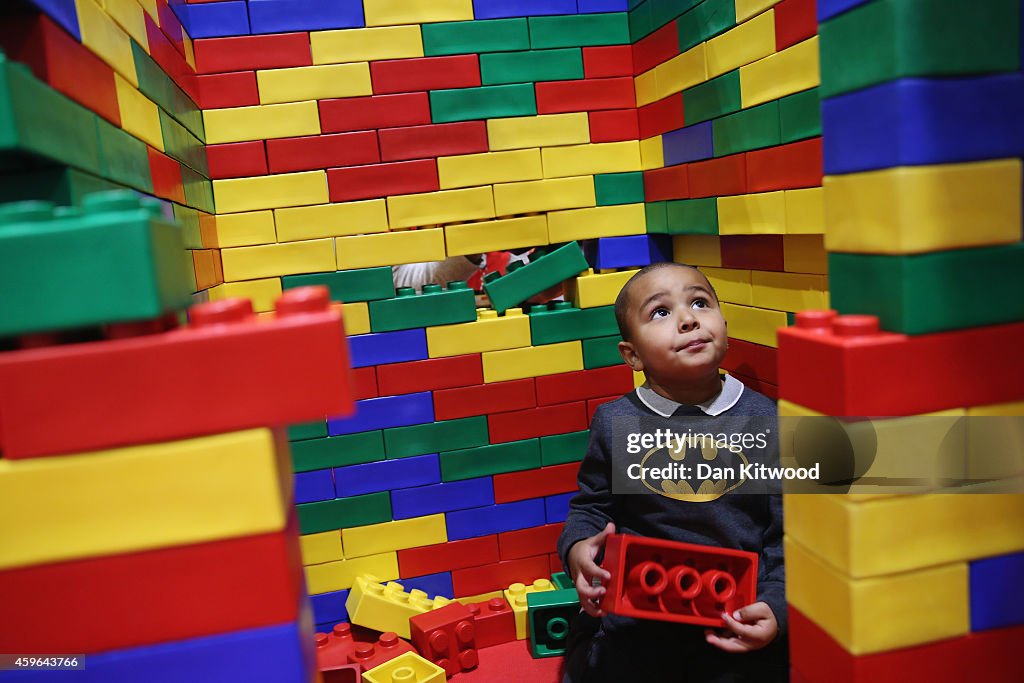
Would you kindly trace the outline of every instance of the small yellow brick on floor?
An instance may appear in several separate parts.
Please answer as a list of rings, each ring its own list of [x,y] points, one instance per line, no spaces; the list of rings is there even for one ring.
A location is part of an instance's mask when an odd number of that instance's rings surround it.
[[[740,67],[741,104],[744,108],[781,98],[781,97],[818,86],[820,81],[819,67],[818,36],[809,39],[746,66]]]
[[[491,150],[503,150],[578,144],[590,142],[589,127],[589,119],[585,112],[537,116],[493,119],[487,120],[487,127],[489,146]]]
[[[384,266],[399,264],[445,260],[444,230],[440,228],[434,228],[335,238],[337,265],[338,270]]]
[[[482,354],[484,382],[489,383],[575,371],[583,369],[582,346],[580,340],[560,343],[506,350],[486,352]]]
[[[644,204],[638,203],[566,210],[562,211],[553,211],[548,214],[548,238],[554,243],[593,238],[644,234],[646,230],[646,214]]]
[[[207,145],[255,140],[317,135],[321,133],[317,103],[312,101],[270,105],[259,105],[202,111]]]
[[[345,557],[352,558],[447,542],[445,519],[443,514],[425,516],[344,529],[342,533],[342,540]]]
[[[358,576],[346,600],[346,606],[351,623],[378,631],[386,632],[391,631],[406,639],[410,638],[409,618],[452,602],[448,599],[440,596],[431,601],[424,591],[416,589],[406,592],[401,584],[389,581],[386,585],[380,583],[378,577],[371,575]]]
[[[387,209],[389,222],[391,229],[432,225],[453,222],[458,222],[495,217],[494,201],[491,187],[487,186],[427,193],[393,196],[387,198]]]
[[[266,104],[293,102],[304,102],[321,99],[366,96],[373,94],[371,83],[369,65],[365,62],[347,64],[331,64],[256,71],[258,89],[261,103]]]
[[[423,57],[423,48],[420,27],[415,25],[369,28],[360,28],[326,31],[315,31],[310,33],[311,52],[314,65]]]
[[[281,242],[384,232],[388,231],[388,220],[385,199],[372,199],[372,200],[279,209],[274,212],[277,238]]]
[[[426,328],[428,355],[433,358],[529,347],[531,342],[529,318],[518,308],[510,308],[501,317],[493,309],[481,309],[477,311],[477,320],[473,322],[431,327]]]
[[[213,181],[214,198],[218,211],[225,213],[246,212],[267,209],[323,204],[327,203],[329,198],[325,171],[310,171],[296,173],[217,180]]]
[[[497,184],[493,186],[495,211],[497,216],[507,216],[516,214],[595,206],[596,200],[593,176],[581,177],[549,179],[516,183]]]
[[[543,179],[540,149],[536,148],[528,149],[442,157],[437,158],[439,180],[441,190],[501,183]]]
[[[530,637],[530,626],[528,618],[528,611],[527,596],[531,593],[552,591],[556,588],[550,580],[544,578],[540,578],[533,581],[532,585],[526,585],[522,583],[514,583],[503,591],[504,596],[513,610],[515,621],[516,636],[517,640],[523,640]]]
[[[225,249],[221,251],[225,281],[237,281],[297,274],[333,271],[335,267],[334,242],[330,239],[322,239]]]
[[[484,222],[450,225],[444,228],[448,256],[468,254],[476,254],[522,247],[546,245],[549,241],[546,214],[518,218],[504,219]]]

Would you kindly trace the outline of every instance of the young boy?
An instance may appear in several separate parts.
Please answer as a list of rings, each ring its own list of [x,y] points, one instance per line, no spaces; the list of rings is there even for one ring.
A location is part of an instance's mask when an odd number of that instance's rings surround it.
[[[719,367],[728,347],[726,326],[715,291],[705,276],[695,267],[673,263],[658,263],[641,269],[624,285],[614,306],[622,338],[618,350],[631,369],[645,373],[646,383],[626,396],[600,406],[593,417],[589,447],[578,474],[580,492],[571,501],[570,512],[558,545],[559,553],[576,586],[584,613],[573,627],[566,659],[565,681],[575,683],[636,680],[663,681],[758,681],[789,680],[785,640],[785,609],[781,496],[727,494],[694,502],[664,495],[612,495],[612,421],[687,415],[713,423],[720,416],[749,416],[766,422],[776,415],[775,403],[731,377],[720,378]],[[607,534],[617,532],[744,550],[759,554],[757,601],[723,616],[726,628],[720,631],[688,625],[607,615],[600,605],[606,589],[598,584],[611,578],[597,563]]]

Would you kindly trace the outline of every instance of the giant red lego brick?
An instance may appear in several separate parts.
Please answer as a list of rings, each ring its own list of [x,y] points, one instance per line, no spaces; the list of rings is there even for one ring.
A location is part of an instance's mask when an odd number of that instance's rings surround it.
[[[754,378],[776,385],[778,381],[777,366],[777,352],[776,348],[732,338],[729,341],[729,347],[721,366],[728,371]]]
[[[602,606],[609,613],[638,618],[719,627],[724,623],[720,616],[723,611],[732,611],[756,601],[758,565],[757,553],[628,535],[612,534],[607,537],[602,567],[611,574]]]
[[[296,620],[305,589],[295,527],[281,532],[179,547],[20,568],[0,572],[0,600],[5,616],[0,622],[0,643],[12,652],[29,653],[69,652],[89,653],[119,649],[287,622]]]
[[[155,196],[182,204],[186,204],[181,166],[179,162],[151,147],[147,147],[148,158]]]
[[[500,443],[584,430],[588,426],[585,402],[578,402],[559,404],[516,411],[488,415],[488,429],[491,443]]]
[[[433,396],[434,402],[435,420],[445,420],[526,409],[537,406],[534,377],[511,381],[435,391]]]
[[[755,270],[784,271],[784,241],[782,235],[728,235],[719,237],[722,268]]]
[[[474,616],[475,631],[477,648],[481,649],[490,647],[504,643],[513,642],[517,639],[516,633],[514,612],[506,600],[502,597],[496,597],[486,601],[471,603],[468,606]]]
[[[384,365],[377,367],[379,391],[381,395],[392,395],[482,384],[483,380],[481,354],[471,354],[470,355],[456,356]]]
[[[564,464],[523,471],[497,474],[493,478],[495,504],[498,504],[577,491],[577,475],[580,463],[573,462]],[[551,548],[546,548],[541,552],[550,552]]]
[[[776,51],[780,51],[814,36],[817,32],[816,0],[783,0],[774,6]]]
[[[473,87],[481,85],[481,81],[478,56],[474,54],[378,61],[370,63],[371,80],[374,94],[405,93],[443,89]]]
[[[168,37],[157,25],[148,14],[142,13],[145,22],[150,55],[160,68],[195,102],[199,101],[198,84],[195,71],[185,59],[183,49],[179,50]]]
[[[743,194],[748,192],[746,154],[737,154],[728,156],[687,164],[690,196],[694,198],[723,196]]]
[[[639,75],[664,62],[680,53],[679,46],[677,21],[673,20],[661,28],[638,41],[632,45],[633,71],[634,75]]]
[[[189,325],[161,333],[132,333],[132,324],[110,326],[114,339],[6,352],[0,356],[0,417],[4,458],[24,458],[170,440],[263,426],[278,426],[321,419],[351,411],[353,403],[348,378],[347,347],[339,313],[331,309],[326,287],[288,289],[276,304],[276,315],[257,319],[248,300],[228,299],[191,307]]]
[[[385,632],[373,639],[370,631],[343,622],[334,626],[331,634],[319,633],[314,636],[317,669],[323,673],[324,683],[337,679],[343,680],[338,672],[343,671],[349,666],[356,665],[360,674],[406,652],[414,651],[413,646],[400,638],[393,632]]]
[[[546,114],[613,109],[621,109],[635,107],[635,97],[632,77],[592,79],[549,82],[540,82],[536,84],[537,114]]]
[[[199,39],[193,43],[197,73],[204,74],[291,67],[312,65],[309,35],[305,32],[279,34]]]
[[[439,187],[436,159],[424,159],[412,161],[327,169],[327,176],[330,202],[342,202],[398,195],[438,191]]]
[[[177,4],[178,0],[159,0],[156,2],[157,12],[157,18],[161,32],[166,36],[177,51],[183,56],[186,54],[184,43],[185,31],[178,17],[172,9],[170,5],[172,2]]]
[[[256,76],[254,70],[228,73],[201,75],[196,77],[200,99],[198,103],[202,109],[225,108],[260,105]]]
[[[376,366],[368,366],[360,368],[355,368],[350,371],[353,385],[353,400],[361,400],[369,398],[375,398],[380,395],[378,390],[376,372]]]
[[[593,143],[613,142],[639,139],[639,133],[637,109],[629,109],[596,111],[588,113],[590,140]]]
[[[482,120],[384,129],[379,131],[381,161],[396,161],[485,152],[488,150],[486,122]]]
[[[672,199],[682,199],[690,197],[688,164],[643,171],[645,200],[651,202]]]
[[[834,311],[807,311],[796,314],[796,325],[778,330],[778,367],[780,396],[815,411],[837,416],[905,416],[953,408],[1019,401],[1024,395],[1024,359],[1019,350],[1024,347],[1024,323],[1005,324],[915,336],[880,331],[877,317],[864,315],[837,316]],[[991,371],[981,371],[973,364],[964,362],[965,354],[981,359]]]
[[[789,144],[746,153],[747,185],[747,192],[755,193],[779,190],[822,186],[823,173],[822,138],[818,137]]]
[[[588,424],[592,422],[597,408],[604,403],[610,402],[616,400],[622,396],[619,395],[612,396],[608,396],[588,399],[586,403],[587,407],[587,414]]]
[[[658,135],[684,127],[684,106],[682,96],[677,93],[638,108],[638,117],[640,134],[641,138],[647,138]]]
[[[589,79],[602,78],[608,78],[633,75],[632,50],[631,45],[613,45],[609,46],[582,47],[582,53],[584,68],[584,77]]]
[[[318,102],[322,133],[327,133],[381,129],[400,126],[427,124],[431,122],[428,93],[424,92],[322,100]]]
[[[549,578],[549,565],[547,555],[539,556],[486,564],[452,571],[453,590],[456,597],[471,596],[505,589],[513,583],[520,582],[528,585],[538,578]]]
[[[562,523],[557,523],[500,533],[498,537],[499,553],[502,560],[511,560],[555,552],[558,538],[564,526]]]
[[[474,669],[478,666],[479,660],[477,653],[476,630],[473,610],[457,601],[439,608],[411,617],[409,621],[412,642],[422,657],[436,664],[445,670],[448,677]]]
[[[412,645],[393,632],[383,632],[375,643],[366,643],[358,642],[348,657],[350,663],[359,665],[363,673],[397,657],[402,654],[415,651]]]
[[[262,140],[210,145],[206,146],[207,160],[211,179],[237,178],[264,175],[268,174],[267,154]]]
[[[376,133],[372,131],[318,135],[314,136],[274,139],[266,141],[269,172],[275,174],[377,163],[380,159]]]
[[[631,368],[623,364],[614,366],[543,376],[536,378],[537,405],[543,406],[605,396],[616,395],[620,396],[631,391],[634,387]]]
[[[400,550],[397,553],[400,575],[404,577],[413,577],[495,563],[499,562],[499,547],[496,535],[491,535],[427,546]],[[464,593],[471,596],[475,593]]]

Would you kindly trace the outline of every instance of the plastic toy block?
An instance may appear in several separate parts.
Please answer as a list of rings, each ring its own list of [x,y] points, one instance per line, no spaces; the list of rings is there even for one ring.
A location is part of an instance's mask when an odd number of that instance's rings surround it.
[[[591,14],[576,14],[572,12],[543,12],[547,14],[559,14],[563,16],[532,16],[528,19],[530,31],[531,49],[535,49],[629,44],[630,40],[626,12]]]
[[[579,467],[576,463],[570,463],[528,471],[495,475],[494,480],[495,502],[500,504],[521,500],[577,491],[576,477]],[[552,552],[554,545],[540,552]],[[505,556],[501,559],[513,559]]]
[[[665,133],[662,137],[664,163],[669,166],[711,158],[714,154],[712,123],[708,121]]]
[[[374,94],[403,93],[450,88],[463,88],[481,85],[478,55],[456,55],[454,56],[431,57],[373,62],[370,66]]]
[[[421,655],[438,665],[450,676],[476,668],[478,663],[474,616],[469,607],[456,602],[426,613],[414,616],[410,620],[410,625],[412,641]]]
[[[548,214],[548,226],[549,238],[554,242],[616,236],[642,234],[646,232],[646,212],[642,203],[554,211]]]
[[[206,146],[206,151],[208,162],[208,171],[212,179],[236,178],[263,175],[268,173],[264,140],[258,140]]]
[[[291,103],[207,110],[203,112],[207,143],[212,144],[271,138],[277,138],[321,134],[316,102],[295,102]]]
[[[747,189],[751,192],[762,192],[803,187],[813,187],[822,185],[822,148],[821,137],[761,150],[746,153],[747,181]]]
[[[687,166],[689,196],[695,198],[744,194],[752,189],[748,184],[748,154],[739,154],[694,163]],[[770,162],[782,159],[786,156],[777,154],[767,158],[758,168],[763,169],[775,169],[777,165],[769,166]],[[757,175],[759,181],[766,184],[770,182],[766,170]]]
[[[567,493],[549,496],[544,499],[545,507],[545,519],[548,524],[565,522],[568,516],[570,500],[578,493],[575,490]]]
[[[683,91],[683,106],[685,122],[688,126],[739,111],[741,107],[741,92],[739,71],[733,71]]]
[[[386,233],[335,238],[338,269],[370,268],[403,263],[415,263],[425,261],[439,261],[445,258],[443,229],[438,228]]]
[[[659,168],[664,165],[662,142],[660,135],[652,138],[640,140],[640,150],[641,154],[642,170],[647,170]]]
[[[377,135],[371,131],[360,132],[332,134],[307,137],[278,139],[267,141],[267,161],[270,173],[282,173],[380,162]]]
[[[541,437],[540,441],[542,465],[546,467],[571,462],[577,462],[583,459],[589,438],[589,430]]]
[[[328,670],[323,670],[320,672],[322,683],[359,683],[361,679],[361,667],[357,664],[348,664],[334,667]]]
[[[654,169],[644,171],[644,178],[645,200],[651,202],[688,197],[690,193],[689,188],[689,166],[684,165]]]
[[[303,535],[299,537],[301,554],[303,559],[303,564],[316,564],[344,559],[341,542],[341,534],[337,531],[328,531],[323,533]]]
[[[370,28],[315,32],[310,34],[310,46],[313,63],[318,65],[422,57],[423,48],[419,26],[394,26],[392,27]]]
[[[364,676],[377,667],[382,667],[378,673],[384,675],[374,679],[366,678],[362,679],[367,683],[376,683],[376,681],[387,681],[395,679],[388,676],[387,664],[407,655],[415,655],[413,648],[410,644],[400,639],[398,634],[389,631],[382,634],[374,644],[356,644],[355,648],[349,656],[350,662],[359,664],[363,671]],[[400,681],[405,674],[402,667],[397,667],[396,674]],[[412,679],[419,681],[429,681],[429,683],[440,683],[430,679]]]
[[[217,301],[234,298],[248,299],[252,302],[253,310],[258,313],[273,311],[275,302],[282,294],[279,278],[269,278],[269,279],[232,283],[222,283],[208,290],[210,301]],[[350,330],[351,325],[346,323]]]
[[[548,245],[547,217],[542,215],[445,226],[446,251],[449,256],[486,253],[491,251],[543,245]]]
[[[379,134],[382,161],[392,161],[481,152],[487,151],[487,141],[485,125],[482,121],[468,121],[459,123],[438,124],[384,129]]]
[[[480,55],[480,70],[483,85],[491,85],[577,79],[584,78],[582,54],[579,48],[551,50],[534,50],[511,52],[496,52]]]
[[[430,392],[419,393],[369,399],[357,402],[355,413],[352,417],[333,418],[328,420],[328,429],[331,436],[433,422],[434,418]],[[379,340],[399,342],[399,338]]]
[[[729,333],[731,337],[758,344],[775,347],[778,345],[776,330],[787,325],[788,319],[785,312],[761,308],[722,303],[722,314],[730,324]]]
[[[592,143],[608,143],[637,140],[640,135],[636,109],[624,109],[622,110],[610,110],[590,112],[588,114]]]
[[[784,263],[775,270],[821,274],[828,274],[827,254],[824,248],[822,235],[787,235],[784,239]]]
[[[821,135],[821,115],[818,88],[806,91],[785,97],[779,100],[781,140],[784,144],[798,140]]]
[[[226,281],[237,281],[329,270],[335,268],[333,241],[328,239],[294,242],[223,249],[221,255]]]
[[[716,235],[684,235],[673,236],[673,260],[682,263],[700,266],[723,267],[722,259],[721,238]],[[782,241],[774,236],[762,236],[754,238],[743,236],[726,237],[726,243],[755,244],[762,244],[762,248],[767,248],[777,241],[778,262],[782,263]],[[739,266],[730,264],[728,267],[738,268]],[[743,253],[743,258],[750,258],[747,254]],[[735,249],[729,256],[735,256]],[[781,265],[776,270],[782,270]]]
[[[536,379],[538,405],[543,406],[605,396],[629,393],[633,387],[631,374],[627,366],[623,366],[592,370],[549,376]]]
[[[415,487],[391,491],[395,519],[402,519],[494,504],[493,489],[490,478],[485,477],[477,479]],[[399,555],[400,563],[403,557]],[[446,570],[454,567],[445,567]]]
[[[630,141],[547,148],[541,150],[544,175],[547,178],[636,171],[640,170],[640,159],[638,142]]]
[[[379,367],[378,371],[380,392],[385,395],[390,395],[477,385],[482,385],[482,366],[479,354],[469,355],[393,364]],[[435,414],[436,419],[445,418]]]
[[[307,286],[322,285],[328,288],[331,300],[345,302],[368,301],[393,297],[395,292],[390,266],[328,273],[293,276],[287,276],[282,279],[282,285],[284,289]],[[218,221],[222,220],[222,216],[218,216]]]
[[[515,616],[507,601],[502,597],[498,597],[483,602],[471,603],[468,606],[474,618],[475,641],[477,648],[481,649],[516,640],[515,623]]]
[[[351,375],[354,388],[354,395],[357,400],[368,398],[375,398],[379,396],[376,367],[363,367],[352,371]],[[369,326],[368,307],[364,307],[366,312],[365,317],[360,319],[360,324],[365,323],[365,327],[368,331]],[[345,315],[348,315],[347,311],[351,308],[360,305],[365,306],[365,303],[344,304]]]
[[[579,341],[571,341],[562,343],[508,350],[484,352],[482,356],[485,382],[500,382],[509,380],[575,371],[583,369],[582,347]]]
[[[552,592],[556,589],[551,582],[545,578],[535,579],[530,586],[518,582],[510,585],[503,593],[513,611],[515,622],[516,639],[523,640],[530,637],[530,622],[528,618],[528,595],[541,592]]]
[[[532,84],[512,84],[510,85],[492,85],[480,87],[434,90],[430,91],[430,100],[433,122],[462,121],[500,117],[534,115],[538,113]]]
[[[395,552],[385,554],[308,566],[304,567],[307,589],[311,596],[351,588],[358,576],[371,573],[385,580],[398,579],[398,569]],[[334,526],[341,526],[340,522]],[[387,494],[374,494],[378,496]]]
[[[390,506],[387,494],[384,492],[346,498],[296,505],[301,533],[316,533],[365,524],[372,524],[390,521]],[[336,588],[345,588],[349,586],[339,586]]]
[[[250,29],[247,3],[238,0],[226,2],[206,3],[192,7],[183,8],[189,30],[189,34],[192,38],[199,39],[248,34]],[[141,12],[141,6],[136,8]]]
[[[781,134],[780,103],[775,100],[765,104],[717,119],[712,122],[715,156],[723,156],[782,144]]]
[[[277,240],[285,242],[358,234],[387,232],[388,228],[386,208],[384,199],[304,207],[278,209],[274,212]]]
[[[398,552],[398,561],[403,574],[413,575],[443,571],[448,571],[490,563],[495,563],[499,560],[497,537],[492,535],[458,541],[450,541],[444,544],[402,550]],[[443,484],[439,487],[453,487],[451,491],[459,491],[465,489],[461,485]]]
[[[413,288],[398,288],[396,298],[373,301],[369,305],[371,328],[374,332],[381,332],[473,321],[476,317],[475,299],[472,292],[464,282],[451,282],[444,291],[440,285],[431,284],[423,285],[423,294],[417,294]]]
[[[442,606],[448,602],[445,598],[427,599],[427,594],[419,590],[405,592],[401,584],[393,582],[383,585],[373,575],[364,575],[357,578],[346,601],[351,623],[381,631],[391,631],[406,639],[410,638],[409,618]]]
[[[539,443],[535,438],[522,441],[487,445],[456,451],[443,452],[440,456],[442,480],[446,482],[476,478],[506,472],[535,468],[540,466],[540,456]]]
[[[76,0],[75,6],[78,14],[78,24],[81,35],[81,43],[125,78],[134,86],[138,85],[132,54],[131,37],[93,0]]]
[[[502,119],[491,119],[487,121],[487,135],[491,150],[515,149],[586,143],[590,141],[587,115],[583,112],[531,117],[521,117]]]
[[[114,74],[114,79],[116,86],[116,104],[119,114],[120,126],[127,132],[159,150],[164,152],[164,143],[161,131],[161,119],[158,113],[157,106],[132,86],[119,75]]]
[[[385,430],[384,439],[389,458],[404,458],[411,455],[447,450],[471,448],[487,445],[488,439],[486,422],[482,416],[454,420],[433,422],[425,424]]]
[[[525,149],[516,151],[494,152],[456,156],[445,156],[437,160],[440,183],[441,188],[446,189],[487,184],[542,179],[541,156],[538,149]],[[434,126],[430,128],[445,128],[448,126]],[[482,127],[479,132],[486,137]],[[482,147],[486,147],[485,140]],[[473,134],[477,132],[474,127]]]
[[[740,78],[744,108],[819,86],[820,81],[819,64],[818,36],[811,38],[740,69]]]
[[[430,123],[429,99],[426,92],[418,92],[366,97],[324,100],[319,102],[320,118],[323,133],[341,132],[415,125]]]
[[[518,308],[511,308],[500,317],[494,310],[478,310],[476,322],[428,328],[425,333],[430,358],[452,356],[526,347],[530,346],[529,319]]]
[[[708,0],[697,4],[690,10],[682,14],[677,21],[678,35],[678,47],[680,51],[684,51],[721,33],[734,26],[737,20],[734,0]]]
[[[575,402],[534,408],[518,411],[488,415],[487,420],[491,443],[502,443],[585,429],[587,425],[585,403]]]
[[[422,226],[479,219],[495,218],[493,195],[490,186],[449,190],[420,194],[393,196],[387,197],[387,204],[390,227],[394,229]]]
[[[776,51],[781,51],[813,36],[817,33],[816,0],[783,0],[774,7],[775,23]]]
[[[296,474],[294,478],[294,499],[296,503],[306,503],[335,499],[333,473],[329,470],[321,470]]]
[[[522,213],[530,213],[582,207],[591,207],[597,204],[592,176],[583,176],[572,178],[560,178],[493,185],[496,216],[506,216]]]
[[[587,265],[582,251],[576,242],[571,242],[548,252],[539,249],[533,253],[531,263],[518,267],[510,267],[505,275],[490,275],[484,279],[484,289],[496,311],[502,312],[527,299],[587,269]]]
[[[166,154],[178,160],[204,176],[208,175],[207,162],[203,144],[200,140],[167,114],[160,110],[158,116],[162,133],[163,149]],[[101,128],[101,149],[104,145],[103,134],[103,126],[110,126],[108,136],[118,135],[125,136],[124,132],[112,126],[106,122],[97,121],[97,125]],[[141,143],[128,135],[129,140],[141,147]],[[104,173],[104,177],[111,177],[109,173]]]
[[[345,529],[342,534],[345,555],[348,559],[386,552],[447,542],[443,515],[436,514],[429,516]],[[401,486],[401,482],[395,482],[395,486]]]
[[[251,32],[255,34],[264,33],[269,34],[300,30],[316,30],[360,27],[364,25],[362,3],[355,0],[344,0],[337,2],[330,0],[300,0],[300,2],[290,2],[286,0],[248,0]]]
[[[1022,598],[1018,580],[1024,567],[1024,552],[1015,554],[989,558],[973,562],[969,564],[971,632],[975,632],[1020,625],[1019,608]]]
[[[456,596],[477,596],[474,602],[499,597],[504,603],[505,599],[503,592],[515,578],[544,577],[550,573],[546,556],[533,557],[500,562],[453,571],[453,583]],[[476,594],[494,592],[488,596],[480,596]],[[513,627],[512,632],[514,640],[515,631]]]
[[[712,78],[768,56],[774,53],[776,41],[774,11],[770,10],[760,14],[749,21],[745,21],[707,42],[705,51],[707,62],[707,77]]]
[[[472,0],[441,0],[437,2],[426,2],[422,0],[411,2],[400,0],[364,0],[364,7],[367,26],[375,26],[397,24],[417,24],[422,23],[470,20],[474,18]]]
[[[435,159],[420,160],[392,163],[386,163],[344,168],[333,168],[327,170],[329,193],[331,202],[347,202],[356,200],[435,191],[440,189],[438,181],[437,166]]]
[[[602,567],[613,575],[607,585],[608,591],[602,605],[609,613],[638,618],[711,626],[721,626],[721,612],[734,610],[755,600],[758,562],[757,554],[744,551],[617,534],[607,537]]]
[[[613,336],[582,340],[583,358],[583,368],[591,369],[619,364],[623,362],[618,350],[618,343],[623,339],[617,334]]]
[[[772,384],[777,384],[776,357],[776,348],[754,344],[736,339],[731,339],[728,352],[721,366],[732,373],[736,373]]]
[[[418,655],[414,652],[406,652],[386,662],[364,672],[362,680],[366,683],[388,683],[399,680],[414,683],[445,683],[445,669]],[[475,649],[472,653],[475,657]]]
[[[526,18],[514,18],[483,22],[465,21],[422,25],[422,32],[424,53],[428,56],[456,54],[466,54],[529,49],[529,36]]]
[[[310,601],[313,611],[313,616],[315,624],[331,624],[331,629],[323,629],[325,635],[330,634],[334,625],[339,625],[338,621],[347,621],[348,617],[344,603],[348,594],[348,590],[344,590],[312,596]],[[343,626],[350,626],[348,623]]]
[[[751,234],[784,234],[786,230],[786,203],[783,191],[770,192],[724,197],[719,197],[717,201],[719,234],[724,235]]]
[[[713,268],[715,267],[705,267],[700,268],[712,285],[721,301],[749,306],[753,305],[752,278],[752,270]]]
[[[821,275],[756,271],[752,273],[752,305],[759,307],[793,312],[809,309],[824,309],[827,302],[829,287],[829,278]]]
[[[701,43],[660,65],[646,75],[648,82],[648,93],[643,103],[653,102],[672,96],[703,83],[708,80],[706,65],[706,45]],[[653,74],[654,84],[650,85],[649,80]],[[638,84],[644,76],[637,78]]]
[[[638,41],[633,42],[631,49],[633,65],[632,75],[639,75],[672,58],[680,53],[676,21],[674,20]]]
[[[736,0],[736,18],[737,22],[745,22],[753,17],[757,17],[780,1],[778,0]]]
[[[426,485],[439,483],[440,479],[438,459],[436,455],[426,455],[421,457],[409,458],[401,464],[389,461],[385,461],[351,465],[335,469],[334,474],[337,497],[346,497],[380,492],[395,487]],[[347,557],[356,557],[355,553],[348,553]],[[363,555],[371,553],[359,553]]]
[[[531,593],[527,595],[528,614],[531,654],[535,657],[550,657],[564,655],[570,624],[579,612],[580,607],[578,595],[574,587],[556,590]]]
[[[825,197],[823,188],[808,188],[806,189],[788,190],[784,192],[786,219],[785,230],[787,234],[809,234],[820,235],[825,232],[825,212],[824,201]]]
[[[633,75],[633,59],[631,46],[627,45],[604,46],[586,47],[582,49],[583,66],[585,78],[607,78]]]
[[[541,306],[532,307],[530,311],[531,339],[534,346],[607,335],[618,330],[611,307],[601,307],[585,309],[573,308],[570,301],[551,302],[547,307]]]
[[[332,671],[342,667],[355,666],[357,675],[356,683],[358,683],[361,669],[358,664],[352,665],[348,664],[350,655],[354,653],[356,646],[360,644],[366,644],[369,639],[366,631],[354,627],[349,622],[334,623],[329,629],[315,634],[314,638],[317,667],[321,672]],[[347,599],[348,591],[340,591]],[[340,611],[345,612],[345,605],[341,604]],[[314,606],[317,600],[320,596],[314,596]]]
[[[474,16],[477,20],[510,17],[525,17],[533,15],[576,13],[575,3],[571,0],[474,0]]]
[[[562,529],[564,525],[558,524],[554,524],[503,533],[498,536],[499,551],[502,560],[509,560],[536,556],[553,552]]]
[[[698,199],[672,201],[666,202],[666,232],[671,235],[683,234],[700,235],[717,235],[719,231],[717,204],[717,199],[710,197]]]
[[[529,378],[502,383],[484,384],[480,383],[474,386],[463,386],[451,389],[441,389],[434,392],[434,402],[435,418],[439,420],[447,420],[489,413],[496,413],[533,407],[537,404],[534,392],[534,379]],[[473,358],[476,363],[479,357],[474,355],[462,358]]]
[[[635,106],[635,100],[632,79],[627,77],[618,78],[574,80],[536,84],[537,113],[544,114],[630,108]]]
[[[627,173],[620,173],[596,175],[594,179],[596,201],[599,206],[627,204],[640,202],[644,202],[644,191],[643,174],[639,172],[631,172]]]

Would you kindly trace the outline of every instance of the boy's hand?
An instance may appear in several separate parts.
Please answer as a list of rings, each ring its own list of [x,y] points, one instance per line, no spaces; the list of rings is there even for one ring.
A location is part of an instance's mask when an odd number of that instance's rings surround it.
[[[610,580],[611,574],[596,564],[595,558],[603,547],[607,536],[616,532],[614,523],[608,523],[604,529],[596,535],[576,543],[571,549],[568,555],[569,569],[579,595],[582,609],[589,615],[596,617],[600,617],[606,614],[600,607],[600,600],[607,590],[602,586],[593,586],[592,582],[595,577],[605,582]]]
[[[778,625],[775,615],[766,602],[757,602],[741,608],[730,614],[724,612],[722,616],[726,624],[726,629],[720,634],[711,629],[705,629],[706,642],[724,651],[737,653],[758,650],[768,645],[778,634]]]

